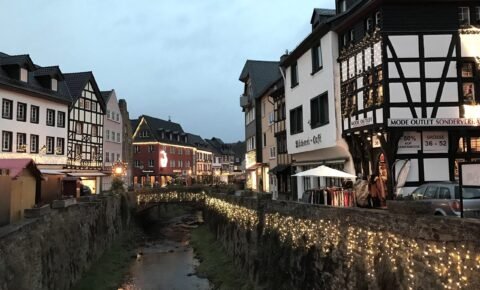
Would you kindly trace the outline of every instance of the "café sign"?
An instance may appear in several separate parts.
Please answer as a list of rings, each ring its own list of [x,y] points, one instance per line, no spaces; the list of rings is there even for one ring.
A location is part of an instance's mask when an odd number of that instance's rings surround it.
[[[303,139],[295,140],[295,144],[296,148],[298,148],[311,145],[312,144],[320,144],[322,140],[322,138],[321,134],[319,134]]]
[[[391,127],[444,127],[467,126],[473,127],[480,126],[480,118],[415,118],[411,119],[405,118],[389,118],[388,121],[388,126]]]

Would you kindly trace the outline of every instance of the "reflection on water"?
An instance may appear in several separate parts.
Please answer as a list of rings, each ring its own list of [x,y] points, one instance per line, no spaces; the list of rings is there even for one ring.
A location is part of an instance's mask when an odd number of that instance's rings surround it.
[[[208,280],[195,275],[195,267],[199,263],[194,257],[194,253],[192,248],[189,244],[189,233],[191,225],[185,224],[185,220],[191,220],[196,218],[193,216],[184,216],[173,219],[168,223],[169,224],[158,229],[164,238],[154,241],[148,242],[145,246],[138,249],[139,254],[136,259],[132,263],[130,270],[128,281],[123,285],[121,289],[128,290],[140,289],[145,290],[180,290],[197,289],[202,290],[213,289]]]

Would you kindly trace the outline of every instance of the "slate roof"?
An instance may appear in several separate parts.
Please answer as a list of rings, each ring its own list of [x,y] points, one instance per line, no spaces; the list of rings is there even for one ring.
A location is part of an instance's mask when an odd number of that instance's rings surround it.
[[[201,136],[189,133],[187,133],[187,139],[189,144],[201,150],[208,151],[212,151],[212,149],[208,142],[205,141]]]
[[[274,82],[281,78],[280,70],[278,61],[269,61],[247,60],[245,64],[241,74],[239,78],[240,81],[245,82],[250,78],[252,86],[253,98],[257,98],[261,97],[263,91]]]
[[[70,91],[72,97],[73,103],[82,95],[83,90],[89,81],[90,81],[97,96],[99,103],[105,113],[106,109],[106,104],[96,82],[92,72],[88,71],[84,72],[70,73],[64,74],[65,81]]]
[[[246,149],[246,145],[245,141],[239,141],[235,143],[230,143],[229,145],[232,149],[233,153],[234,151],[235,158],[239,158],[240,162],[244,160],[245,159]]]
[[[151,128],[153,130],[158,131],[158,129],[168,130],[173,132],[184,133],[183,129],[180,124],[174,122],[152,117],[147,115],[143,115],[139,118],[140,120],[143,116],[147,122],[147,123]]]
[[[219,138],[214,137],[210,139],[205,139],[205,141],[209,143],[213,149],[215,149],[216,152],[222,155],[233,155],[235,154],[230,145],[228,144],[226,144]]]
[[[108,104],[110,97],[112,96],[113,90],[109,90],[111,91],[101,91],[102,96],[105,102],[105,104]]]
[[[31,66],[27,64],[30,70],[28,73],[28,82],[24,82],[11,77],[8,72],[4,67],[0,67],[0,84],[10,88],[25,91],[36,94],[40,97],[59,102],[71,104],[72,100],[69,89],[63,81],[63,75],[58,66],[47,67],[43,67],[36,65]],[[22,66],[26,63],[31,62],[30,57],[27,55],[11,56],[5,53],[0,53],[0,66],[4,65],[8,66],[15,64]],[[57,91],[54,91],[49,88],[46,88],[41,82],[41,77],[45,75],[50,75],[55,74],[58,76]]]

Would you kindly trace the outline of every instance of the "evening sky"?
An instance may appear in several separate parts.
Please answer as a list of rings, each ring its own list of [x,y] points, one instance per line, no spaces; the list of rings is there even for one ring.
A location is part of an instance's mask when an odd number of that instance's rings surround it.
[[[238,79],[246,59],[277,61],[286,49],[293,50],[311,31],[310,18],[314,8],[334,8],[334,0],[308,0],[172,0],[150,1],[144,0],[126,1],[104,0],[14,0],[0,0],[0,51],[9,54],[29,54],[34,62],[42,66],[59,65],[63,73],[92,71],[101,90],[115,89],[118,98],[126,98],[131,118],[144,114],[181,123],[185,131],[198,134],[205,138],[219,137],[230,143],[244,138],[244,117],[239,104],[239,97],[243,90],[243,85]]]

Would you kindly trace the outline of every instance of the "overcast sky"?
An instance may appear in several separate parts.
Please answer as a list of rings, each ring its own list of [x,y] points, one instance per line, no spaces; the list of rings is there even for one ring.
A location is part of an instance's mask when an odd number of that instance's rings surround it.
[[[92,71],[101,90],[115,89],[118,98],[126,98],[131,119],[143,114],[179,122],[185,131],[200,135],[205,138],[219,137],[228,143],[244,139],[244,118],[239,105],[239,97],[243,90],[242,84],[238,79],[246,59],[265,60],[277,60],[286,49],[292,50],[310,31],[310,18],[314,8],[334,8],[334,0],[229,0],[137,0],[133,1],[105,0],[13,0],[0,0],[0,51],[10,54],[29,54],[34,62],[42,66],[59,65],[63,73],[86,71]]]

